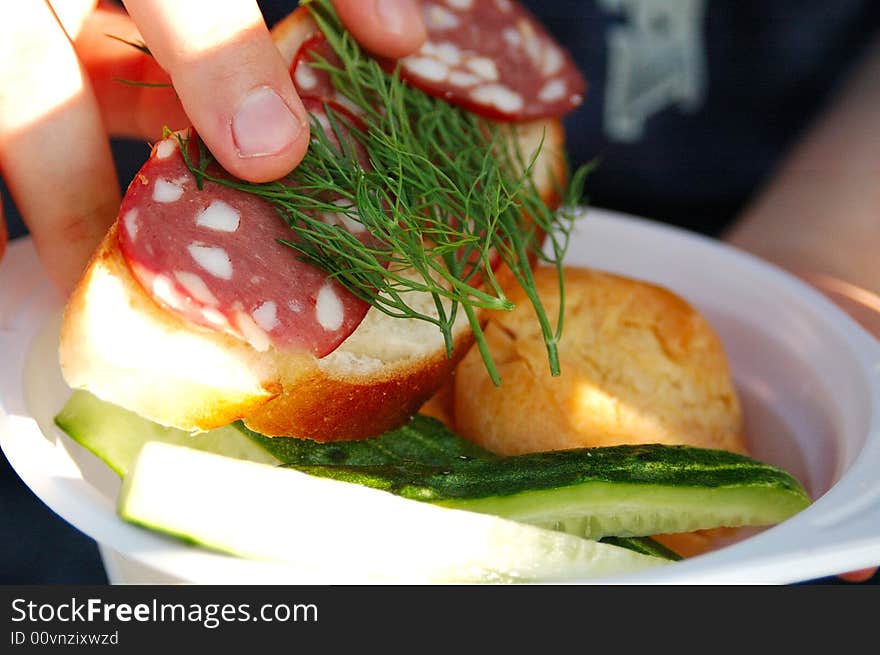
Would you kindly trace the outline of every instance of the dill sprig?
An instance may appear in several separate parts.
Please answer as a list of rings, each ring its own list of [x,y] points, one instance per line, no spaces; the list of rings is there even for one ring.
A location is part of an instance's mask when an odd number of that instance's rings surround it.
[[[143,41],[132,41],[116,35],[105,32],[104,36],[120,42],[133,48],[151,57],[152,53]]]
[[[113,78],[113,81],[128,86],[154,88],[173,88],[173,84],[164,82],[152,82],[132,80],[121,78]]]
[[[546,346],[551,374],[560,374],[557,344],[562,334],[564,301],[554,322],[549,319],[535,288],[530,261],[535,258],[557,267],[560,295],[563,299],[562,264],[587,168],[573,174],[560,211],[555,212],[544,202],[531,177],[540,151],[524,156],[517,145],[516,127],[496,125],[406,85],[395,72],[388,74],[376,60],[364,53],[340,22],[328,0],[306,0],[309,10],[340,60],[339,66],[319,58],[313,65],[329,73],[336,89],[363,112],[357,123],[325,104],[331,127],[342,148],[336,147],[313,116],[311,145],[304,159],[289,176],[271,183],[253,184],[209,174],[210,154],[201,146],[198,162],[190,161],[186,147],[180,148],[198,181],[208,180],[256,195],[271,203],[290,226],[293,237],[285,243],[296,250],[304,260],[320,267],[355,295],[392,317],[429,321],[443,333],[448,357],[454,348],[453,329],[461,311],[465,315],[492,380],[500,385],[500,378],[482,332],[481,310],[513,310],[494,271],[499,261],[509,269],[533,305]],[[322,214],[343,214],[364,226],[373,238],[366,244],[342,227],[321,221]],[[410,302],[412,292],[431,294],[434,312],[426,313]],[[363,167],[358,158],[358,143],[368,152],[370,167]],[[547,249],[541,249],[541,235],[547,236]]]
[[[136,86],[152,88],[173,88],[172,83],[160,82],[151,82],[131,80],[120,78],[113,78],[114,82],[120,83],[129,86]],[[133,41],[105,32],[105,36],[129,46],[151,57],[152,53],[143,41]]]

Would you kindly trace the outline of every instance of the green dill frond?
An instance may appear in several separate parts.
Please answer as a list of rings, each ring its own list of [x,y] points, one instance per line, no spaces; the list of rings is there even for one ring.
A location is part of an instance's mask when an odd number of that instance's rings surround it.
[[[115,35],[107,33],[103,34],[107,37],[125,44],[134,48],[149,56],[153,56],[150,50],[149,50],[144,42],[139,42],[131,41]]]
[[[151,88],[173,88],[172,83],[162,82],[151,82],[131,80],[120,78],[113,78],[113,81],[128,86],[135,86]]]
[[[480,311],[513,309],[494,273],[499,263],[509,268],[533,305],[546,345],[551,373],[559,375],[558,343],[562,328],[562,310],[551,322],[536,291],[530,261],[537,259],[557,267],[562,290],[562,265],[587,169],[574,172],[569,188],[558,190],[566,205],[558,213],[547,207],[531,177],[540,152],[523,154],[518,148],[515,127],[495,124],[428,95],[404,83],[396,72],[388,73],[342,28],[329,0],[308,0],[306,4],[342,65],[318,59],[312,65],[328,72],[336,89],[362,111],[357,124],[325,105],[335,138],[342,144],[341,152],[313,119],[311,145],[301,164],[284,179],[262,185],[209,176],[210,154],[202,147],[198,162],[186,162],[201,184],[205,179],[257,195],[272,203],[291,228],[291,239],[285,242],[306,261],[320,267],[358,297],[392,317],[423,320],[436,325],[445,338],[447,353],[452,353],[454,325],[461,314],[467,319],[492,380],[501,383],[482,331]],[[345,229],[319,220],[323,213],[344,214],[363,225],[373,238],[368,246]],[[432,295],[435,314],[420,312],[407,300],[413,291]],[[358,144],[369,154],[370,167],[362,166],[357,155]],[[547,248],[541,249],[541,235],[546,236]],[[336,203],[321,198],[344,199]]]

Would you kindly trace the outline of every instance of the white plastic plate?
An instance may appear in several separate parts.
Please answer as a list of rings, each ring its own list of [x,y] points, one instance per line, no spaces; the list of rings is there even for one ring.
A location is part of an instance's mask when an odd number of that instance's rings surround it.
[[[611,583],[790,583],[880,564],[880,393],[880,344],[820,293],[788,274],[710,239],[638,219],[592,209],[573,236],[568,263],[617,272],[661,284],[684,296],[707,316],[724,342],[743,401],[750,444],[755,457],[786,468],[802,481],[816,501],[811,507],[784,523],[716,551],[641,574],[600,580]],[[16,240],[0,265],[0,447],[21,478],[51,509],[101,545],[111,582],[318,583],[304,571],[212,553],[125,523],[114,512],[119,481],[102,463],[67,438],[51,421],[69,394],[58,369],[56,347],[62,301],[43,274],[29,240]]]

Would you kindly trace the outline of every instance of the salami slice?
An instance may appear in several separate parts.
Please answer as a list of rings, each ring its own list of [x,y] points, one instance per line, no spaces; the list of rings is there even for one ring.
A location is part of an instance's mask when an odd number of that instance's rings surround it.
[[[513,0],[431,0],[421,3],[429,37],[419,52],[400,60],[400,74],[404,80],[431,95],[491,119],[516,122],[564,116],[582,103],[587,85],[570,56],[529,12]],[[313,64],[320,59],[339,66],[340,60],[322,33],[316,32],[298,50],[291,67],[291,75],[299,95],[335,102],[356,115],[360,110],[333,87],[329,74]],[[397,62],[385,60],[384,65],[390,72]]]
[[[537,20],[514,0],[431,0],[423,2],[423,13],[429,38],[419,52],[400,60],[402,78],[426,92],[474,112],[497,120],[522,121],[562,116],[582,104],[587,84],[568,53],[558,45]]]
[[[303,43],[293,60],[290,71],[294,85],[300,97],[317,99],[323,102],[331,102],[346,109],[351,115],[361,115],[361,109],[342,94],[338,92],[332,84],[329,73],[314,65],[317,61],[323,60],[334,66],[341,66],[341,62],[324,35],[320,31],[316,33]]]
[[[329,43],[322,33],[318,32],[305,41],[299,48],[291,66],[291,76],[295,87],[299,95],[329,100],[333,98],[336,92],[331,82],[330,75],[325,71],[313,65],[317,57],[323,58],[331,64],[338,65],[339,60]]]
[[[271,205],[255,195],[206,181],[200,190],[184,161],[175,137],[169,137],[155,145],[149,159],[130,184],[121,207],[118,232],[120,248],[135,278],[153,299],[172,312],[196,324],[236,336],[262,352],[271,347],[304,350],[321,358],[334,350],[361,323],[369,305],[351,294],[322,270],[298,259],[297,251],[277,241],[294,239],[294,234]],[[364,227],[349,217],[343,202],[339,200],[340,212],[321,217],[325,222],[341,225],[353,233],[366,232]],[[306,108],[319,119],[327,120],[319,102],[311,101]],[[338,144],[332,132],[327,135]]]

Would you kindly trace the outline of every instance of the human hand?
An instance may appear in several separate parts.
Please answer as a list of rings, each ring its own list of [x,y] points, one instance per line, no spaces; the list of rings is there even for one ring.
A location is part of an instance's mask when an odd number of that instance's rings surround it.
[[[128,16],[119,8],[97,0],[32,0],[24,3],[0,2],[0,170],[29,228],[40,257],[53,281],[66,292],[73,286],[93,250],[115,218],[120,199],[108,136],[159,139],[165,126],[175,129],[193,125],[220,163],[235,176],[254,182],[273,180],[292,170],[304,156],[309,140],[309,122],[286,67],[271,38],[255,0],[125,0]],[[387,57],[400,57],[418,49],[426,36],[416,0],[333,0],[339,16],[365,48]],[[146,42],[153,57],[106,36]],[[173,83],[174,89],[124,85],[118,79],[142,83]],[[6,230],[0,213],[0,257],[5,247]]]

